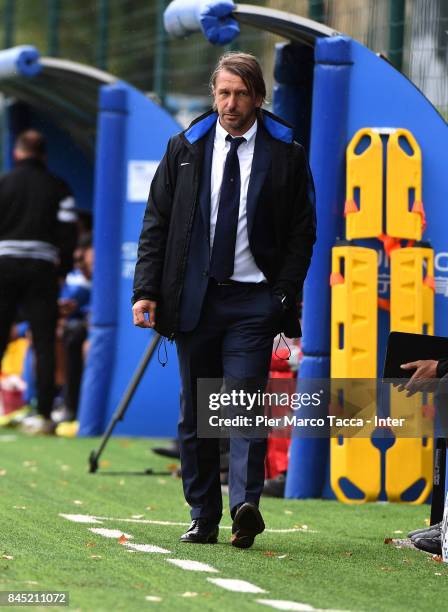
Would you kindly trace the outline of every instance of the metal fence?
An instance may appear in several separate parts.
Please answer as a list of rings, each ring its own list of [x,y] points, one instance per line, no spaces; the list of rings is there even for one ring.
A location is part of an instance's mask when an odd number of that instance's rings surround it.
[[[164,34],[162,15],[169,0],[52,0],[0,0],[0,14],[4,48],[19,44],[34,44],[45,54],[62,57],[97,66],[125,79],[144,91],[152,91],[171,105],[180,100],[193,107],[206,102],[208,75],[222,48],[213,47],[199,34],[184,40],[171,40]],[[376,52],[384,54],[413,81],[444,114],[448,115],[448,0],[265,0],[251,3],[287,11],[316,19],[360,41]],[[280,39],[270,34],[243,26],[241,35],[235,43],[234,48],[254,52],[261,60],[268,82],[268,92],[272,85],[273,44]]]

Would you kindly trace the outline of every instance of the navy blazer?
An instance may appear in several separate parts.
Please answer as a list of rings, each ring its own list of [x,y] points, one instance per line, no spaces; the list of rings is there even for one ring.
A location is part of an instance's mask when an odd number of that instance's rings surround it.
[[[194,330],[198,322],[209,279],[210,239],[211,174],[216,123],[204,137],[202,165],[199,194],[199,206],[195,212],[192,229],[192,233],[186,267],[185,278],[180,308],[179,330],[183,332]],[[263,206],[264,202],[270,199],[271,194],[269,176],[269,170],[271,166],[271,148],[266,134],[261,122],[258,123],[246,203],[247,217],[247,228],[250,248],[254,256],[260,254],[263,260],[271,260],[270,253],[274,248],[274,238],[271,231],[272,223],[269,212],[269,206]]]

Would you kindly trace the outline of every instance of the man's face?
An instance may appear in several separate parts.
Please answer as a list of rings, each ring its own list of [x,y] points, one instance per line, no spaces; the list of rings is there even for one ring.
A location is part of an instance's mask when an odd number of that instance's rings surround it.
[[[256,114],[256,109],[260,107],[262,103],[261,96],[252,96],[244,82],[239,76],[225,70],[221,70],[218,74],[216,78],[214,90],[214,100],[217,112],[218,112],[221,126],[233,136],[239,136],[245,133],[254,122]]]

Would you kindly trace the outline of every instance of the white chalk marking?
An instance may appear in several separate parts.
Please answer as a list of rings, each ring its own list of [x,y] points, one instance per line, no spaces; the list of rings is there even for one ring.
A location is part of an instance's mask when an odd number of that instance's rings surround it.
[[[167,559],[165,560],[185,570],[194,571],[209,572],[213,572],[217,573],[219,571],[208,564],[192,560],[172,559]]]
[[[227,590],[236,592],[253,593],[266,593],[266,591],[255,585],[243,580],[234,579],[212,578],[207,578],[208,581]]]
[[[120,530],[109,529],[101,528],[89,528],[89,531],[98,535],[108,538],[118,539],[123,536],[128,539],[133,539],[132,535],[124,533]]]
[[[60,516],[74,522],[85,523],[101,523],[105,521],[112,521],[132,523],[166,526],[178,526],[182,527],[189,526],[190,522],[180,522],[130,518],[119,518],[98,516],[66,514],[60,514]],[[297,532],[304,533],[316,533],[318,531],[302,528],[292,528],[274,529],[266,528],[264,533],[293,533]],[[230,530],[232,526],[224,525],[220,525],[220,529]]]
[[[272,607],[278,610],[296,612],[344,612],[339,610],[325,609],[315,608],[311,605],[302,603],[284,600],[276,600],[256,599],[255,602]]]
[[[154,602],[158,602],[162,601],[162,598],[157,596],[146,596],[145,599],[147,601]]]
[[[129,549],[129,552],[133,551],[151,553],[171,554],[171,551],[154,545],[144,544],[125,543],[124,546]]]
[[[257,599],[256,602],[264,605],[269,606],[278,610],[300,612],[314,612],[315,608],[310,605],[291,601],[281,600],[271,600]]]
[[[101,524],[101,521],[96,518],[97,517],[87,515],[71,514],[61,514],[61,513],[58,515],[70,521],[80,523],[92,523]]]

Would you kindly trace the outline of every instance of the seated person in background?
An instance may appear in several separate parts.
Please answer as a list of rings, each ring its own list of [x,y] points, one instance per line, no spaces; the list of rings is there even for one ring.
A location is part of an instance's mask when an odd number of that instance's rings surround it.
[[[406,390],[408,395],[412,395],[418,391],[430,391],[435,389],[431,387],[431,380],[442,378],[448,374],[448,358],[441,360],[420,360],[403,364],[400,367],[405,370],[415,370],[409,381],[399,387],[399,391]],[[442,524],[441,522],[422,529],[416,530],[408,534],[415,547],[430,553],[440,555],[442,554]]]
[[[87,340],[89,324],[91,289],[93,266],[93,250],[91,236],[85,235],[80,240],[75,253],[75,261],[76,267],[67,277],[59,298],[59,305],[60,317],[58,325],[58,336],[62,342],[62,351],[65,375],[65,383],[63,389],[64,406],[52,412],[52,418],[58,422],[76,420],[84,362],[84,348]]]

